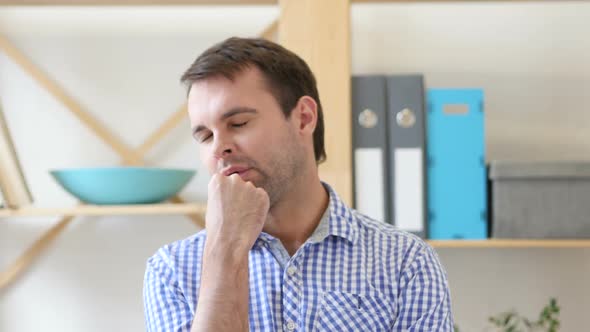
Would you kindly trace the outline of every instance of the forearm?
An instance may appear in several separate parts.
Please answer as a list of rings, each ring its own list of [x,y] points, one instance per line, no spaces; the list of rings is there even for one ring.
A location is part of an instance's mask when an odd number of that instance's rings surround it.
[[[249,293],[248,270],[248,251],[211,244],[206,244],[204,250],[199,296],[191,332],[229,331],[233,332],[248,331],[248,307]]]

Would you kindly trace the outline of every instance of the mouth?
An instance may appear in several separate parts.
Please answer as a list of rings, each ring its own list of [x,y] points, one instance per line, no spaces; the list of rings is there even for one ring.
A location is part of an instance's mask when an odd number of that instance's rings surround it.
[[[222,174],[226,176],[230,176],[234,174],[238,174],[238,175],[242,176],[250,170],[250,168],[246,167],[239,167],[235,166],[226,169],[222,171]]]

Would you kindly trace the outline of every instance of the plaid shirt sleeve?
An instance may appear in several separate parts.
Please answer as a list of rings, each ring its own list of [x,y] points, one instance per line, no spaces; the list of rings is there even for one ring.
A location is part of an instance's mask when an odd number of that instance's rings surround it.
[[[150,332],[162,331],[171,332],[190,331],[193,313],[180,288],[177,281],[177,276],[174,270],[168,263],[169,259],[164,249],[160,249],[157,254],[150,258],[147,263],[144,281],[144,288],[143,292],[144,300],[144,307],[146,323],[146,330]]]
[[[451,310],[451,298],[446,274],[435,251],[429,245],[417,245],[412,248],[414,258],[407,265],[400,278],[399,314],[392,331],[440,331],[449,332],[453,331],[453,320]]]

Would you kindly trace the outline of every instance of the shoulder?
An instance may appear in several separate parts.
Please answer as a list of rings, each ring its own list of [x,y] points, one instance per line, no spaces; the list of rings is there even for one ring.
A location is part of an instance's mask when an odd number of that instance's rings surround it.
[[[381,254],[386,257],[390,257],[399,262],[399,258],[410,259],[414,256],[424,252],[434,253],[433,249],[421,238],[408,232],[401,230],[390,224],[376,220],[368,216],[363,214],[347,205],[338,195],[334,189],[326,183],[322,183],[329,193],[330,201],[331,218],[339,222],[345,221],[343,228],[351,229],[356,241],[367,250],[376,254]]]
[[[376,220],[353,209],[350,209],[352,217],[352,221],[359,232],[359,236],[377,236],[385,238],[408,247],[417,246],[423,248],[429,245],[421,238],[416,235],[400,229],[391,224]]]
[[[186,238],[165,245],[157,250],[147,261],[148,266],[155,267],[165,265],[174,269],[183,267],[187,265],[192,265],[200,262],[203,247],[206,237],[206,230],[201,230],[201,231]]]
[[[378,252],[391,259],[396,261],[401,267],[407,263],[415,260],[422,256],[434,256],[435,260],[438,260],[434,249],[420,237],[414,234],[401,230],[393,225],[376,220],[353,209],[350,209],[354,225],[357,230],[359,243],[374,252]]]

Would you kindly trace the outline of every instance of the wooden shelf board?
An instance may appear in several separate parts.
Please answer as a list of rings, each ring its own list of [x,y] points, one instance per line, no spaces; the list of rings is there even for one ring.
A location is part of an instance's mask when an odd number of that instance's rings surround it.
[[[559,0],[351,0],[352,3],[413,3],[417,2],[426,3],[431,2],[429,3],[462,2],[559,2]],[[573,0],[576,1],[589,1],[587,0]]]
[[[197,214],[201,215],[205,213],[206,206],[203,204],[194,204],[190,203],[178,204],[164,203],[166,204],[159,204],[108,206],[84,205],[66,208],[45,208],[27,207],[19,209],[0,209],[0,217],[32,217],[55,216],[92,216],[127,215],[171,215],[182,214],[193,215]],[[590,239],[489,239],[485,240],[429,240],[427,241],[433,248],[590,248]]]
[[[429,240],[428,243],[435,248],[590,248],[590,239],[525,239],[488,239],[486,240]]]
[[[128,205],[110,205],[106,206],[90,205],[82,205],[74,207],[62,208],[48,208],[26,207],[18,209],[0,209],[0,217],[30,217],[53,216],[96,216],[119,215],[159,215],[182,214],[203,214],[205,211],[205,205],[201,204],[189,204],[191,203],[177,204],[166,203],[162,204]]]
[[[57,6],[129,6],[146,5],[144,6],[159,5],[163,6],[180,5],[250,5],[277,5],[279,0],[169,0],[98,0],[0,0],[0,6]]]

